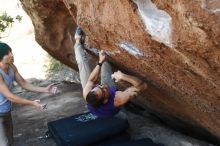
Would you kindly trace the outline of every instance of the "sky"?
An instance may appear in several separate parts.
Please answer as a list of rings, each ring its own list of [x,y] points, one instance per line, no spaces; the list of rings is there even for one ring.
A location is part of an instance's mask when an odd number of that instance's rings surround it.
[[[5,36],[10,35],[0,40],[7,43],[12,49],[14,56],[15,60],[15,64],[17,67],[19,72],[23,77],[27,79],[30,78],[45,79],[45,71],[44,67],[43,67],[47,59],[46,58],[46,53],[35,40],[34,31],[34,29],[31,20],[22,8],[22,7],[19,0],[0,0],[1,5],[0,6],[0,12],[6,11],[7,13],[13,17],[20,15],[22,16],[22,20],[19,24],[19,22],[15,22],[10,30],[7,30]]]

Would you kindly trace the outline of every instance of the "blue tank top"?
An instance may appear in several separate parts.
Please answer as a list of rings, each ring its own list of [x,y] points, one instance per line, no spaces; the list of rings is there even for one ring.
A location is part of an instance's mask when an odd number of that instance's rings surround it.
[[[12,91],[14,79],[15,78],[14,71],[12,67],[9,67],[9,74],[6,74],[4,70],[0,68],[0,72],[6,84],[6,85],[10,91]],[[10,112],[11,110],[11,103],[1,92],[0,95],[0,114],[5,114]]]
[[[90,104],[87,104],[87,109],[94,115],[98,117],[105,118],[105,117],[109,117],[113,116],[119,112],[120,108],[115,108],[114,103],[115,94],[117,90],[115,87],[111,87],[109,88],[110,94],[110,96],[107,103],[105,104],[103,104],[97,108],[92,107]]]

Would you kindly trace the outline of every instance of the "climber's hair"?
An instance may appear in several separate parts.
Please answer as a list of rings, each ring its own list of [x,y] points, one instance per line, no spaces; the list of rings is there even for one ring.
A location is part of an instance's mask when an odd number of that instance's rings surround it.
[[[103,99],[98,97],[95,93],[94,91],[90,91],[87,95],[86,97],[86,101],[93,107],[96,108],[103,104]]]

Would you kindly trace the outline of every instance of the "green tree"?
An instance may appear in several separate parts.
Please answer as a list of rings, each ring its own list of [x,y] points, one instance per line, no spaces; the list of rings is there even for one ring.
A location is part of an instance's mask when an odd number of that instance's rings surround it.
[[[10,16],[5,12],[0,12],[0,38],[5,37],[1,35],[6,31],[7,27],[8,28],[10,29],[15,21],[15,20],[20,22],[22,20],[22,16],[18,15],[14,18]]]
[[[44,66],[46,73],[46,78],[50,78],[52,77],[60,71],[64,69],[64,65],[59,61],[54,58],[48,54],[47,57],[48,61],[47,62]]]

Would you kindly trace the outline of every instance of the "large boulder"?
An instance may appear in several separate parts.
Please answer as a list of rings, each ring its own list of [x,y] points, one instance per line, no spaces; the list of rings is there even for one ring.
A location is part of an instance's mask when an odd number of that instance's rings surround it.
[[[220,0],[209,0],[211,1],[199,0],[194,1],[186,0],[171,1],[151,0],[65,0],[21,0],[24,9],[32,20],[35,30],[36,40],[47,52],[72,68],[77,69],[74,57],[73,50],[74,41],[73,37],[76,24],[81,25],[87,36],[87,45],[91,48],[102,49],[107,51],[110,61],[121,70],[126,71],[139,77],[148,83],[149,87],[144,95],[133,101],[149,109],[163,120],[176,126],[185,128],[192,132],[196,132],[215,142],[220,142],[220,37]]]

